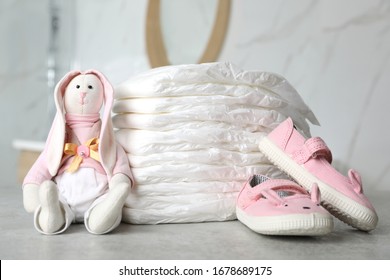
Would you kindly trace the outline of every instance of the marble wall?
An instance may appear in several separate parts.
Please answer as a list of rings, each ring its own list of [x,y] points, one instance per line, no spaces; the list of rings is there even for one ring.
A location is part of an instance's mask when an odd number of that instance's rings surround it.
[[[312,134],[321,136],[332,149],[337,167],[344,171],[351,167],[360,171],[367,190],[374,189],[388,190],[390,182],[390,144],[390,134],[386,121],[390,119],[390,110],[386,109],[390,101],[390,60],[390,2],[378,0],[367,1],[363,0],[232,0],[232,8],[227,36],[219,61],[229,61],[244,69],[269,71],[281,74],[291,82],[314,112],[321,123],[320,127],[312,126]],[[49,0],[0,0],[0,72],[1,100],[0,104],[1,128],[5,133],[0,139],[2,152],[0,159],[1,185],[15,185],[17,151],[12,148],[12,140],[17,139],[44,140],[49,126],[51,105],[47,80],[47,55],[50,44],[49,37],[50,31]],[[71,68],[96,68],[105,73],[114,85],[135,74],[149,69],[145,45],[145,26],[147,1],[103,0],[76,0],[66,1],[56,0],[62,5],[68,5],[62,10],[64,22],[69,22],[66,36],[61,39],[61,52],[58,59],[61,71]],[[198,11],[200,21],[207,20],[201,17],[205,2],[201,1]],[[196,61],[185,61],[185,57],[174,60],[193,64]],[[173,5],[170,10],[174,13],[179,12]],[[169,5],[169,1],[165,0],[164,5]],[[183,41],[182,49],[187,47]],[[180,24],[185,28],[186,22]]]
[[[16,170],[18,153],[12,146],[12,141],[16,138],[39,140],[43,139],[48,125],[47,114],[48,95],[46,58],[48,42],[49,18],[47,13],[49,1],[30,1],[0,0],[0,109],[0,122],[2,135],[0,139],[1,154],[0,159],[0,186],[14,186],[16,182]]]

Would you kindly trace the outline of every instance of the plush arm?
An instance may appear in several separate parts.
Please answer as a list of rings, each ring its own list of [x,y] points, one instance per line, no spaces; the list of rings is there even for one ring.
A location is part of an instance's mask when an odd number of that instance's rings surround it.
[[[25,178],[24,177],[23,186],[27,184],[32,184],[39,185],[45,181],[47,180],[51,180],[52,176],[49,172],[47,165],[46,159],[46,155],[45,151],[43,151],[30,169]]]
[[[111,189],[120,184],[127,184],[129,191],[132,186],[132,182],[127,175],[121,173],[117,173],[110,179],[109,184],[109,188]]]
[[[25,177],[23,183],[23,202],[25,210],[30,213],[34,212],[40,203],[39,200],[39,188],[40,184],[46,180],[50,180],[52,176],[50,174],[47,167],[45,156],[45,152],[42,152]]]
[[[32,213],[35,211],[39,204],[39,186],[36,184],[25,184],[23,187],[23,201],[24,207],[27,212]]]
[[[118,142],[116,146],[117,148],[116,160],[116,164],[113,171],[113,174],[115,174],[112,178],[117,174],[121,174],[122,176],[126,176],[130,181],[130,187],[134,186],[134,180],[133,175],[131,171],[130,164],[127,156],[122,146],[121,146]]]

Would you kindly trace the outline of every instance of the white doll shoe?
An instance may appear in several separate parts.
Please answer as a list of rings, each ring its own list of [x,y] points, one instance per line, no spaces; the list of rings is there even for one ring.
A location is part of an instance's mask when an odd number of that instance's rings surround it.
[[[58,190],[56,185],[53,181],[47,180],[49,181],[45,181],[40,185],[39,192],[40,207],[37,209],[35,222],[39,224],[35,225],[45,234],[52,234],[58,232],[65,224],[65,215],[60,203],[58,194]]]

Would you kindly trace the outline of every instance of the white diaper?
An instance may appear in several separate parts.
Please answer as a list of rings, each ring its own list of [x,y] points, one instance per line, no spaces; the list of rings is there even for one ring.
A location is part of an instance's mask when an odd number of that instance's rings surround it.
[[[59,191],[60,202],[67,204],[74,215],[74,219],[73,222],[83,222],[85,213],[101,199],[108,191],[108,183],[107,176],[99,173],[93,168],[81,168],[74,173],[65,172],[59,175],[55,178]]]

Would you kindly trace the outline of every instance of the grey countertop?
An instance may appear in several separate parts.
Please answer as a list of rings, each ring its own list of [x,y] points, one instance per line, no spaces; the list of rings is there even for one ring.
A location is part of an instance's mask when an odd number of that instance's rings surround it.
[[[358,231],[335,219],[335,228],[331,234],[321,237],[281,237],[260,235],[253,232],[238,221],[178,224],[142,225],[121,224],[116,230],[106,235],[93,235],[87,232],[83,224],[74,224],[62,235],[50,236],[40,235],[33,226],[33,215],[25,212],[22,205],[22,190],[17,187],[1,187],[0,214],[1,221],[0,256],[2,260],[61,259],[88,259],[93,260],[106,259],[123,260],[127,259],[146,260],[156,259],[165,260],[187,260],[241,260],[245,259],[284,260],[294,259],[299,260],[361,259],[366,260],[390,259],[390,192],[375,192],[368,195],[376,208],[379,216],[379,223],[377,229],[369,233]]]

